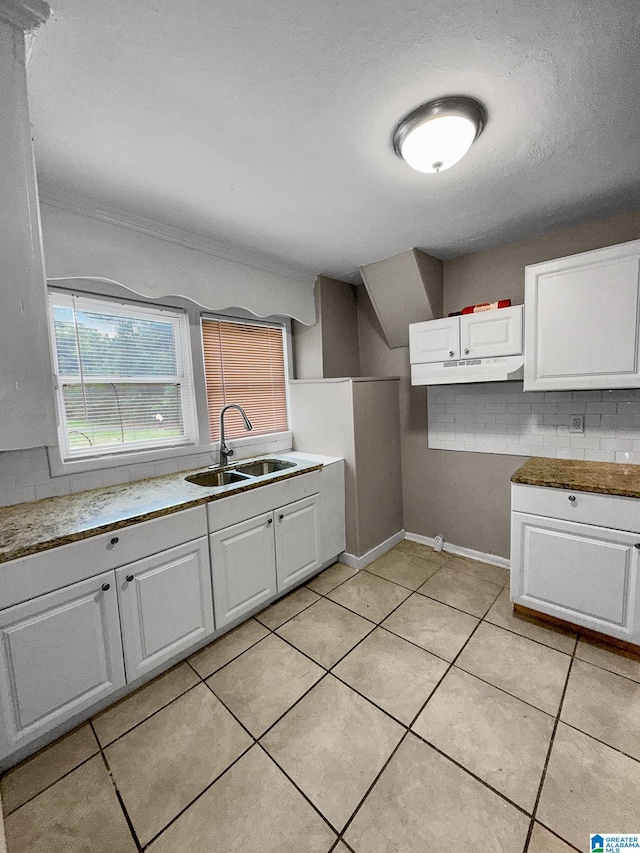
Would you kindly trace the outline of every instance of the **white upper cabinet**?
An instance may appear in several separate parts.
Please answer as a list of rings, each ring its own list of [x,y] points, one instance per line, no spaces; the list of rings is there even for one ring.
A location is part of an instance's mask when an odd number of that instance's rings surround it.
[[[639,329],[640,307],[640,240],[630,242],[527,267],[525,278],[525,318],[526,332],[524,390],[584,389],[640,387]]]
[[[476,358],[508,356],[520,354],[523,350],[523,326],[522,317],[523,307],[520,305],[512,307],[460,316],[460,358]]]
[[[411,363],[427,363],[440,362],[460,358],[460,323],[458,317],[445,318],[409,325],[410,355]]]

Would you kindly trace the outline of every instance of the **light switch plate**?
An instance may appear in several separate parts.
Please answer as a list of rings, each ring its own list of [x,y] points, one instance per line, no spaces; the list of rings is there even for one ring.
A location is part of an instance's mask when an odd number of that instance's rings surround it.
[[[584,433],[585,429],[585,416],[582,414],[578,415],[571,415],[569,419],[569,433]]]

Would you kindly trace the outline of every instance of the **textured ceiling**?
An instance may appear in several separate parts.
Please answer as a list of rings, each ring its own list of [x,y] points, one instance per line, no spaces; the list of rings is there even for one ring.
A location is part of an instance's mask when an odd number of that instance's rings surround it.
[[[640,207],[640,3],[636,0],[378,0],[225,0],[108,0],[52,0],[53,17],[37,34],[29,65],[30,96],[40,182],[46,193],[63,192],[108,207],[187,229],[310,270],[341,277],[361,265],[415,246],[444,259]],[[393,154],[389,138],[397,121],[421,102],[447,94],[473,95],[487,105],[489,124],[463,161],[440,175],[415,173]]]

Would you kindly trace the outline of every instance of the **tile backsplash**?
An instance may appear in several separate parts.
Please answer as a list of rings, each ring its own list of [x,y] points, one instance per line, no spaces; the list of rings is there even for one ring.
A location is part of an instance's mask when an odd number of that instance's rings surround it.
[[[47,451],[44,447],[21,450],[0,452],[0,506],[4,506],[122,483],[209,465],[214,461],[212,453],[179,457],[159,461],[133,464],[102,469],[89,473],[78,473],[54,477],[50,475]]]
[[[456,385],[429,386],[427,390],[428,412],[428,446],[433,449],[620,462],[640,464],[640,390],[524,392],[521,381]],[[568,432],[570,415],[584,415],[585,431],[581,434]]]

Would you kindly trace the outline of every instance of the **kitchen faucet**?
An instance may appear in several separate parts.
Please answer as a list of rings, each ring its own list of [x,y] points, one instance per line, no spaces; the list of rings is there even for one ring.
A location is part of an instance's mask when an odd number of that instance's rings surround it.
[[[233,449],[229,448],[225,442],[224,423],[224,415],[227,410],[233,408],[239,411],[243,418],[246,429],[249,431],[253,429],[252,425],[247,416],[243,408],[237,404],[227,404],[220,410],[220,457],[219,462],[220,466],[224,466],[228,464],[228,460],[234,453]]]

